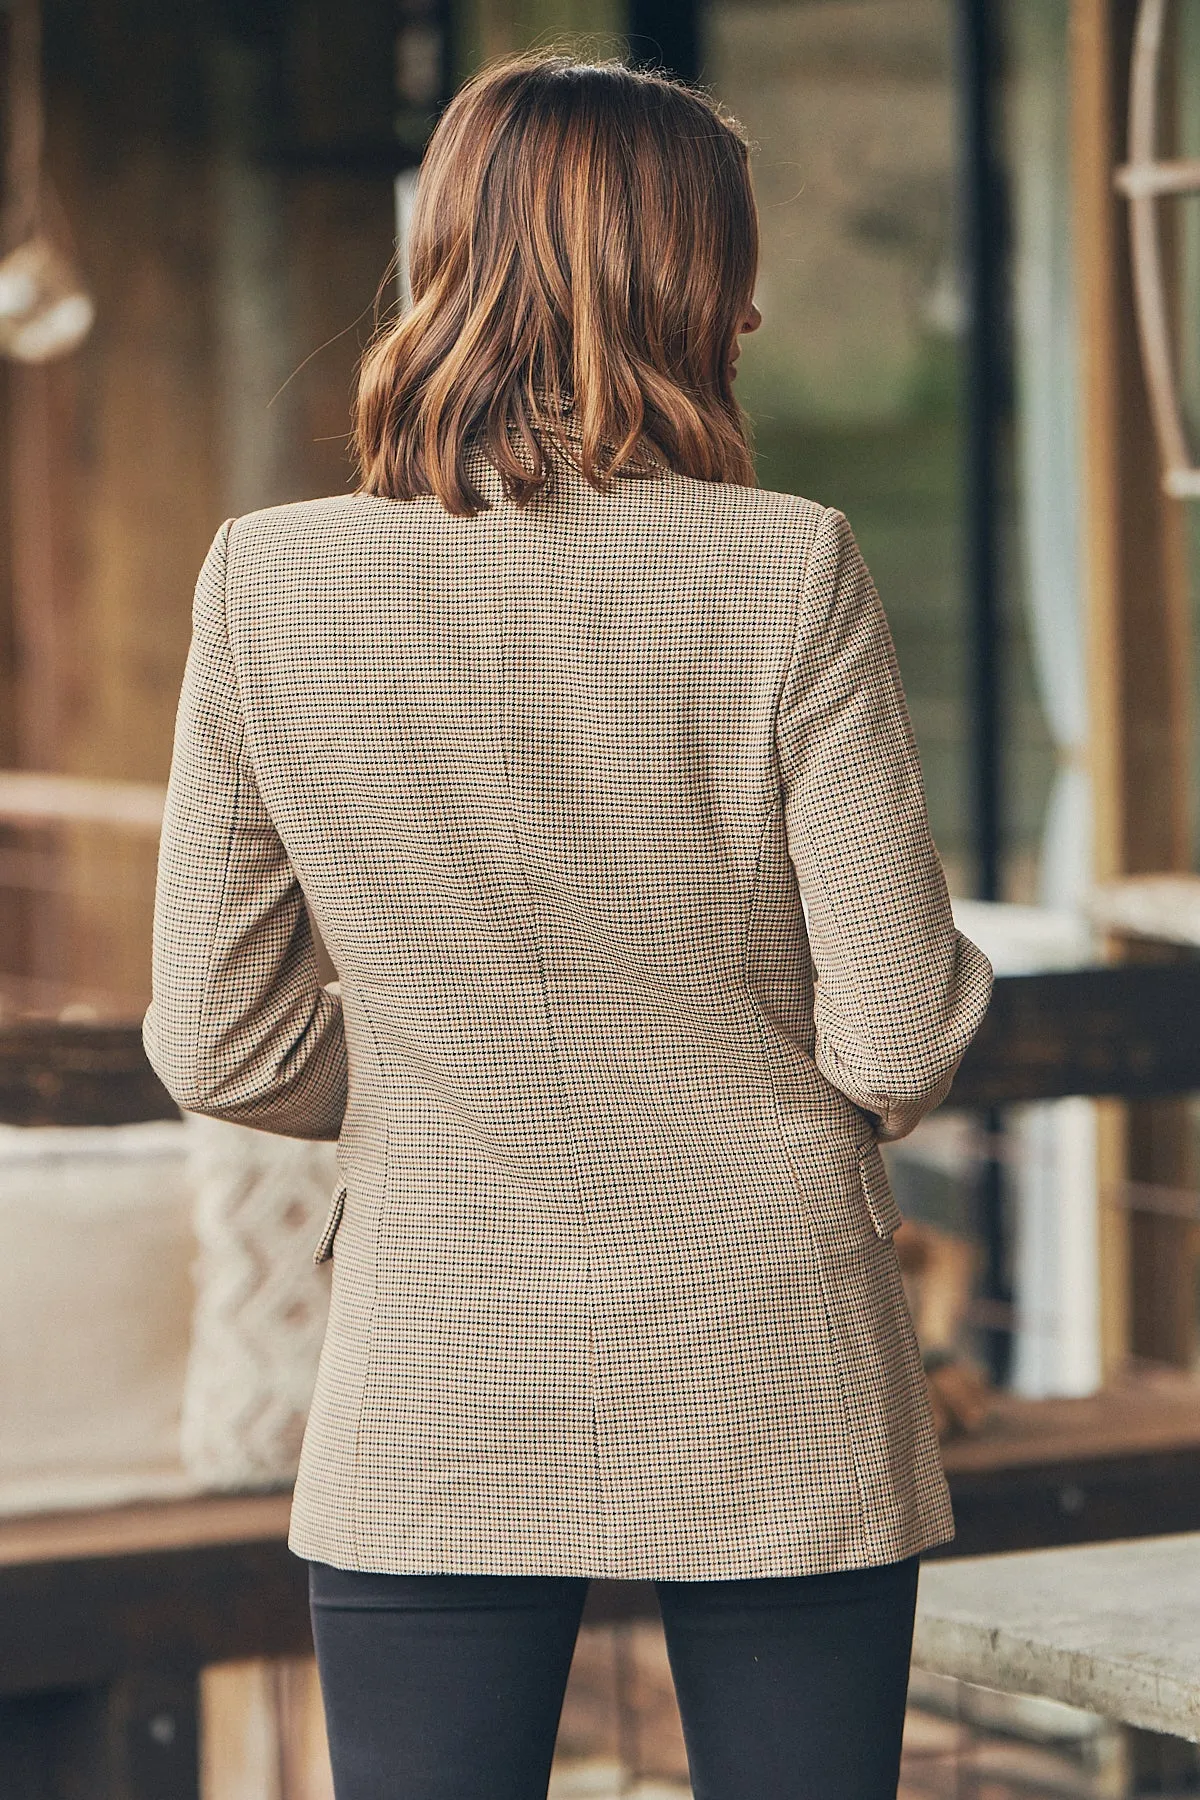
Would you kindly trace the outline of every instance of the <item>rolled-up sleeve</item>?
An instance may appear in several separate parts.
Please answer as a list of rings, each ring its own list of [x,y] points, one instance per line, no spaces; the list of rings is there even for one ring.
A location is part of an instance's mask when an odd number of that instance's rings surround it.
[[[341,1130],[347,1095],[347,1057],[340,996],[321,982],[304,896],[262,797],[251,760],[226,621],[227,522],[216,535],[196,585],[192,638],[179,705],[158,865],[153,940],[153,998],[142,1028],[147,1056],[169,1092],[182,1108],[290,1136],[333,1140]]]
[[[983,1018],[991,993],[992,970],[984,954],[955,929],[941,864],[929,829],[917,754],[884,610],[845,517],[831,509],[823,515],[807,567],[793,658],[781,697],[776,738],[783,786],[788,844],[808,919],[815,977],[816,1063],[828,1081],[877,1120],[880,1138],[900,1138],[945,1097],[961,1057]]]

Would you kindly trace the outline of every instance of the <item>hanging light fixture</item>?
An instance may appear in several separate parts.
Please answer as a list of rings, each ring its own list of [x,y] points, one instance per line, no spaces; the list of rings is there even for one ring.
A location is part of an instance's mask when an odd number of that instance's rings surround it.
[[[40,363],[72,352],[86,336],[95,318],[95,305],[81,282],[68,249],[47,228],[46,186],[43,174],[44,121],[38,0],[11,0],[8,115],[3,216],[0,222],[4,252],[0,257],[0,353],[20,362]]]

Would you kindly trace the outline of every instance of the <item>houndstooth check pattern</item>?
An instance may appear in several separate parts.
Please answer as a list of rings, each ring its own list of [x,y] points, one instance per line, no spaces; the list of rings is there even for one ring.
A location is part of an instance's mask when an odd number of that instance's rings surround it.
[[[953,928],[885,618],[844,518],[801,499],[670,475],[620,482],[604,496],[562,465],[550,490],[524,512],[503,501],[471,521],[449,517],[435,501],[342,497],[269,510],[222,527],[200,575],[160,862],[148,1053],[183,1107],[293,1136],[339,1137],[340,1180],[319,1255],[334,1254],[330,1320],[297,1483],[291,1541],[297,1553],[345,1568],[692,1579],[794,1574],[883,1563],[949,1537],[952,1520],[890,1236],[897,1219],[875,1137],[902,1135],[941,1095],[988,1002],[990,967]],[[338,968],[341,994],[320,987],[304,899]]]

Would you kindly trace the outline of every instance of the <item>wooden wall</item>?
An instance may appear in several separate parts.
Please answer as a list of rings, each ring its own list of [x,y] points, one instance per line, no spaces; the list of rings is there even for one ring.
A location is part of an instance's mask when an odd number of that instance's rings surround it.
[[[345,446],[348,398],[376,287],[393,247],[392,175],[399,160],[391,119],[395,8],[375,2],[344,11],[323,0],[283,8],[147,5],[143,0],[58,0],[47,11],[48,156],[55,191],[98,313],[94,331],[77,355],[41,369],[6,368],[0,396],[5,511],[0,574],[0,680],[7,703],[0,747],[3,765],[155,781],[165,778],[196,573],[221,519],[263,504],[345,489],[351,477]],[[133,1015],[147,999],[153,847],[96,830],[7,835],[8,868],[38,885],[5,895],[0,990],[50,1011],[71,1000]]]
[[[1114,170],[1126,159],[1127,102],[1137,0],[1072,0],[1072,120],[1086,520],[1084,547],[1090,641],[1091,762],[1096,816],[1096,874],[1099,880],[1150,872],[1188,871],[1191,867],[1191,612],[1182,503],[1164,495],[1136,334],[1126,205],[1114,189]],[[1190,1220],[1154,1212],[1130,1213],[1111,1202],[1124,1178],[1181,1190],[1195,1185],[1191,1124],[1184,1102],[1156,1101],[1105,1109],[1102,1125],[1102,1261],[1104,1329],[1109,1366],[1129,1354],[1191,1367],[1196,1351],[1196,1228]],[[1138,946],[1116,944],[1113,953],[1135,958]]]

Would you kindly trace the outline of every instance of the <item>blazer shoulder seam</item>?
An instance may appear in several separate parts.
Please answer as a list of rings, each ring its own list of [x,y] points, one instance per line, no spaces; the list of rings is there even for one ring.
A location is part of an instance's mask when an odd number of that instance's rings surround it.
[[[772,740],[778,765],[778,724],[784,696],[792,680],[798,657],[805,606],[815,550],[826,528],[832,521],[843,517],[836,509],[812,503],[817,511],[815,526],[806,542],[795,585],[787,650],[775,688],[772,718]]]
[[[221,594],[223,635],[229,658],[237,707],[243,757],[248,766],[261,801],[262,786],[249,727],[245,696],[229,623],[229,592],[235,529],[242,520],[238,515],[227,520],[223,528],[225,535],[225,555],[223,560]]]

